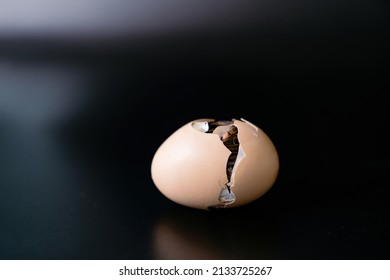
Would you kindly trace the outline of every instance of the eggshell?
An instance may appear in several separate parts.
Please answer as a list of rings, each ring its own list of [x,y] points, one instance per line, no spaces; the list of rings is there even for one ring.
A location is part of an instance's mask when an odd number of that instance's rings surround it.
[[[239,145],[237,158],[234,165],[232,174],[229,181],[226,170],[229,157],[232,153],[223,143],[220,137],[227,128],[224,126],[217,127],[213,133],[206,133],[208,123],[213,123],[215,119],[197,119],[184,125],[167,138],[157,150],[152,160],[151,169],[152,180],[161,193],[169,199],[179,204],[193,208],[206,209],[213,207],[224,208],[241,206],[256,200],[269,190],[276,180],[279,170],[279,161],[276,149],[269,137],[257,126],[243,119],[230,121],[238,130],[237,137]],[[228,184],[235,197],[234,202],[225,204],[220,201],[220,193]]]

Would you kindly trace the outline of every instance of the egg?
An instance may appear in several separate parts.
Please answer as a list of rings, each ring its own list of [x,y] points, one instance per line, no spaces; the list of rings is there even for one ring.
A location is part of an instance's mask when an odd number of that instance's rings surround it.
[[[274,184],[279,173],[279,159],[277,151],[272,141],[264,131],[254,124],[242,118],[222,121],[209,118],[192,120],[179,128],[160,145],[153,156],[151,164],[151,177],[156,187],[165,197],[178,204],[188,207],[207,210],[215,208],[232,208],[248,204],[263,196]]]

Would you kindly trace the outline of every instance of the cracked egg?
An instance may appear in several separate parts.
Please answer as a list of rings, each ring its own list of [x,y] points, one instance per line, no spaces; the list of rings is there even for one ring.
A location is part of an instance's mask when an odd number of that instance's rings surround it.
[[[152,180],[160,192],[169,199],[184,206],[201,209],[222,208],[229,208],[244,205],[255,201],[268,191],[275,182],[279,171],[279,160],[276,148],[270,138],[260,128],[246,120],[241,118],[229,120],[219,121],[212,119],[200,119],[192,121],[184,125],[168,137],[157,150],[152,160],[151,169]]]

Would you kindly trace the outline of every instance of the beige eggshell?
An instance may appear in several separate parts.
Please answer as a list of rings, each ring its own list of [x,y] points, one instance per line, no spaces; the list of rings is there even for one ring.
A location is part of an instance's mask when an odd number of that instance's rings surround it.
[[[194,128],[193,125],[202,122],[211,122],[215,119],[198,119],[184,125],[167,138],[157,150],[152,160],[151,169],[152,180],[163,195],[176,203],[193,208],[206,209],[220,204],[219,197],[222,189],[228,181],[226,170],[226,165],[231,152],[222,142],[217,134],[203,132]],[[275,182],[279,169],[279,161],[277,152],[271,140],[260,128],[245,120],[241,119],[232,121],[238,130],[239,154],[235,163],[230,181],[232,191],[236,198],[234,202],[223,207],[237,207],[252,202],[264,194]]]

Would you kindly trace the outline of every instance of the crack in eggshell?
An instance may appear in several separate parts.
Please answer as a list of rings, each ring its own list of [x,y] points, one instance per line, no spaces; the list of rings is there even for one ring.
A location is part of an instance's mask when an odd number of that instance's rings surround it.
[[[229,183],[228,182],[229,187],[233,188],[237,185],[235,183],[236,171],[240,163],[246,155],[242,147],[242,145],[240,145],[238,149],[238,154],[233,168],[231,177]]]
[[[268,191],[272,186],[279,172],[279,159],[275,148],[269,137],[259,128],[246,120],[240,119],[242,120],[235,120],[234,123],[238,128],[239,131],[238,136],[241,148],[248,156],[242,157],[239,164],[235,165],[234,186],[240,186],[235,188],[236,202],[234,206],[238,206],[252,202]],[[258,164],[260,162],[263,164]]]

